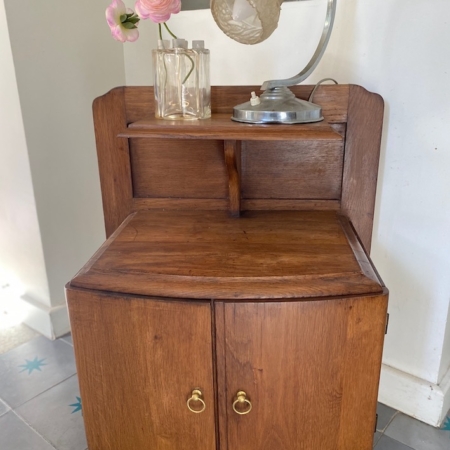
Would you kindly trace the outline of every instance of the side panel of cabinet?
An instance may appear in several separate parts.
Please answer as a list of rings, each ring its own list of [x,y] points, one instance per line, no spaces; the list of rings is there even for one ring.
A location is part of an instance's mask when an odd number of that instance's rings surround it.
[[[210,303],[180,302],[68,289],[67,294],[87,436],[90,450],[212,450],[216,448],[215,439],[214,396],[212,360],[211,309]],[[187,401],[195,387],[202,391],[206,407],[203,413],[192,413],[187,406]],[[201,402],[193,402],[193,409],[200,409]]]
[[[216,303],[216,320],[219,398],[219,425],[221,450],[271,450],[275,449],[310,450],[368,450],[372,448],[378,387],[387,308],[387,295],[336,300],[275,303]],[[245,391],[253,409],[248,414],[238,415],[233,409],[232,405],[238,391]],[[245,402],[236,405],[241,412],[245,412],[249,405]]]

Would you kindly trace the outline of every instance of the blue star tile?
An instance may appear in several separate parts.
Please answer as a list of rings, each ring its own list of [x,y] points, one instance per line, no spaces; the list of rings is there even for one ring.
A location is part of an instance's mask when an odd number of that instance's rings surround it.
[[[25,371],[28,370],[28,374],[31,374],[34,370],[41,371],[41,367],[47,365],[42,361],[45,361],[45,358],[40,360],[36,357],[31,361],[26,359],[26,364],[25,364],[18,366],[24,369],[18,373],[20,373]]]
[[[5,353],[0,355],[0,398],[13,409],[17,408],[42,393],[73,376],[76,372],[73,347],[60,340],[51,341],[42,336],[40,336]],[[67,405],[79,392],[75,392],[63,403],[62,407],[67,409]],[[33,367],[36,364],[40,369]],[[1,444],[0,449],[4,450]],[[78,416],[74,414],[72,417]]]
[[[79,411],[82,411],[82,407],[81,398],[77,396],[76,395],[77,402],[68,406],[76,408],[72,411],[71,415]]]
[[[442,427],[443,430],[450,431],[450,416],[446,417],[446,418]]]

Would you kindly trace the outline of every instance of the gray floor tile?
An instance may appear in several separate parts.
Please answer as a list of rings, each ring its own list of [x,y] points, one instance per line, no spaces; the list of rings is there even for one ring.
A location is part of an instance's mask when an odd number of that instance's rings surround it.
[[[10,410],[9,406],[7,405],[0,399],[0,416],[1,416],[5,414]]]
[[[34,339],[0,356],[0,397],[14,409],[39,394],[75,374],[76,372],[73,348],[68,344],[59,340],[51,341],[42,336]]]
[[[73,346],[72,336],[71,333],[69,333],[65,335],[60,338],[60,339]]]
[[[54,450],[54,448],[19,418],[11,411],[1,417],[0,418],[0,449],[5,450]]]
[[[432,427],[403,414],[398,414],[387,428],[385,434],[403,443],[412,447],[417,450],[450,450],[450,432]]]
[[[28,424],[59,450],[84,450],[87,445],[84,428],[82,413],[78,406],[80,397],[77,376],[74,376],[43,393],[19,407],[16,411]]]
[[[385,435],[383,435],[378,442],[378,443],[375,448],[375,450],[415,450],[410,447],[391,438]]]
[[[378,403],[377,406],[378,421],[377,426],[377,430],[382,431],[386,430],[385,429],[392,419],[397,412],[395,409],[391,408],[390,407],[380,403]]]
[[[377,431],[374,435],[373,446],[374,447],[375,447],[379,440],[382,436],[383,435],[382,432]]]

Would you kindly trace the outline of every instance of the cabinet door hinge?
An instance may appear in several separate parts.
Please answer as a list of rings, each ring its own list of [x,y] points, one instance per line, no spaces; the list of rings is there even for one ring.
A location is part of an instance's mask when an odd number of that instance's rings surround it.
[[[377,429],[378,421],[378,414],[376,414],[376,418],[375,425],[374,433],[376,433]]]
[[[388,332],[389,320],[389,313],[387,313],[386,322],[385,334],[389,333]]]

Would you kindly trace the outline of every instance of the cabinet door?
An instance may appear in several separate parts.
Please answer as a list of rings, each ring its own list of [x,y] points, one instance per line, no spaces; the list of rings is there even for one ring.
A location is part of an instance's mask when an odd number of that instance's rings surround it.
[[[363,450],[372,448],[378,386],[387,307],[387,295],[338,300],[274,303],[216,303],[216,318],[219,392],[219,423],[221,450]],[[246,396],[236,397],[238,391],[244,391]],[[233,402],[237,411],[244,414],[237,414],[233,408]]]
[[[214,392],[213,387],[211,322],[211,308],[209,303],[184,302],[81,291],[69,289],[67,294],[88,443],[90,450],[215,450]],[[203,395],[192,399],[190,405],[195,412],[201,410],[205,401],[206,409],[200,413],[192,412],[188,409],[187,402],[197,387]]]

